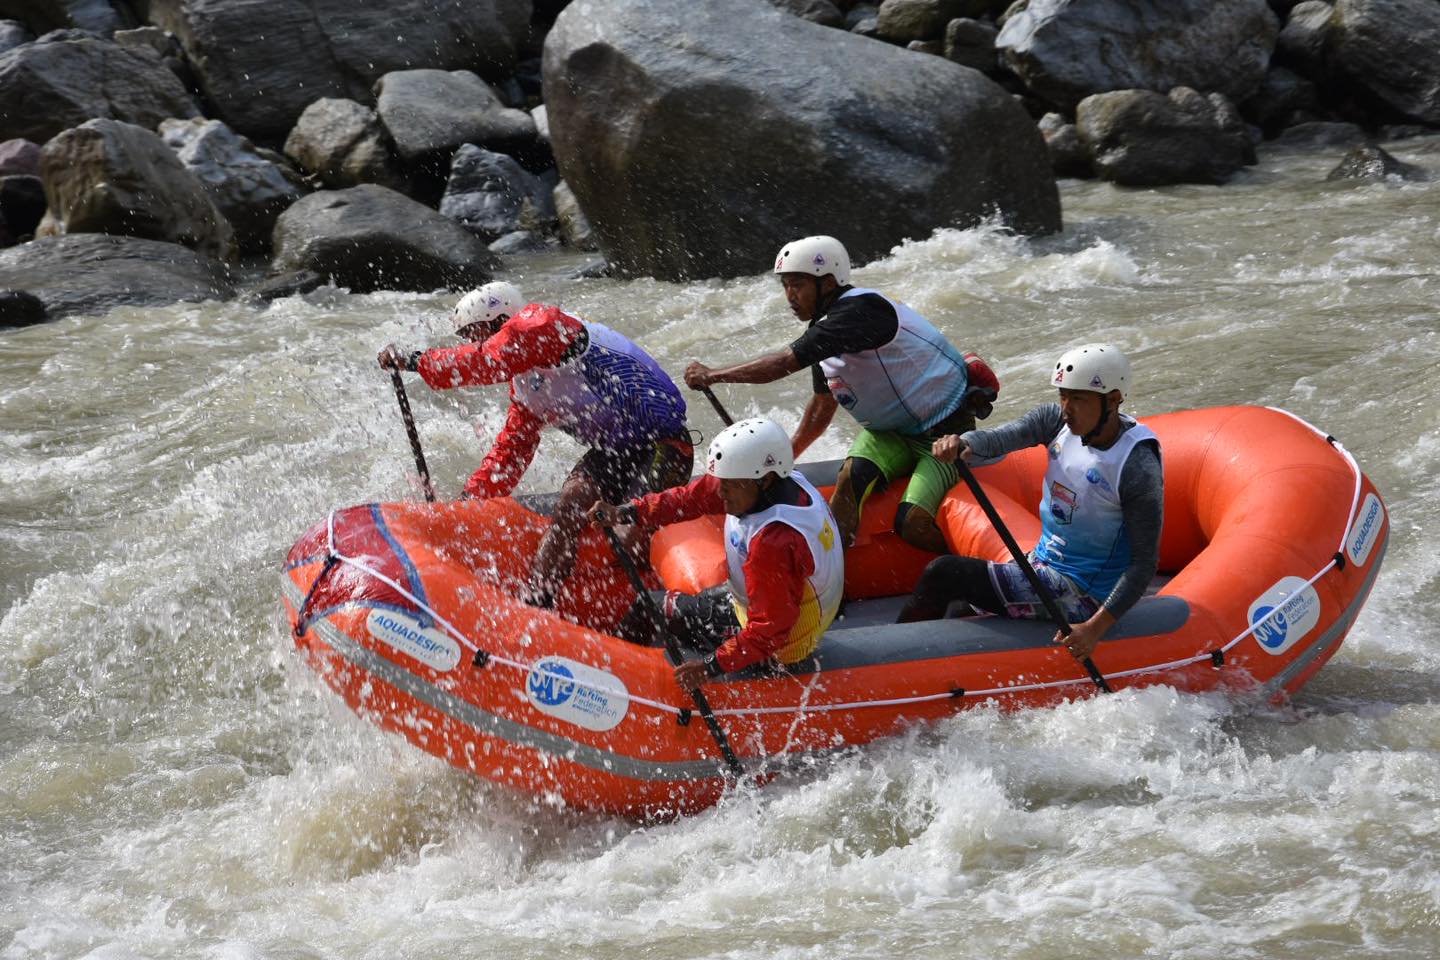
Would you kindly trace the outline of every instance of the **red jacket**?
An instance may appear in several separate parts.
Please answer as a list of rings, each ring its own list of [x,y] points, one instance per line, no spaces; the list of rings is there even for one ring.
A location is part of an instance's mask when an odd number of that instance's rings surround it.
[[[799,615],[806,579],[816,571],[809,545],[803,535],[788,524],[777,522],[766,525],[751,541],[749,555],[742,568],[750,604],[745,628],[728,638],[716,652],[716,661],[725,672],[732,672],[768,659],[785,646]],[[724,513],[718,480],[706,474],[686,485],[651,494],[634,502],[638,521],[656,527],[708,515]]]
[[[556,367],[584,328],[579,321],[555,307],[537,303],[528,305],[508,319],[495,334],[481,343],[469,343],[454,347],[429,349],[419,359],[415,368],[432,389],[496,384],[509,381],[535,367]],[[513,491],[533,459],[544,423],[526,408],[513,402],[513,396],[504,425],[478,470],[465,482],[464,494],[478,498],[504,497]]]

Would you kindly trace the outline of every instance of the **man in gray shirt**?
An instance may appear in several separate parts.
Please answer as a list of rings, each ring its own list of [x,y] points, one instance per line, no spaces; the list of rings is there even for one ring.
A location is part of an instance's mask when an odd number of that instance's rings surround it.
[[[933,453],[938,460],[992,458],[1033,445],[1047,446],[1049,458],[1041,504],[1042,536],[1029,558],[1037,574],[1055,595],[1074,630],[1067,638],[1057,631],[1056,642],[1065,644],[1077,659],[1089,657],[1108,628],[1143,595],[1157,568],[1163,512],[1163,476],[1158,439],[1148,428],[1118,411],[1132,379],[1129,362],[1115,346],[1105,344],[1088,344],[1066,352],[1056,364],[1050,382],[1059,389],[1059,404],[1043,404],[1019,419],[996,429],[947,436],[935,441]],[[1001,615],[1032,618],[1044,617],[1044,605],[1018,565],[950,555],[930,562],[899,618],[901,622],[939,618],[955,599]]]

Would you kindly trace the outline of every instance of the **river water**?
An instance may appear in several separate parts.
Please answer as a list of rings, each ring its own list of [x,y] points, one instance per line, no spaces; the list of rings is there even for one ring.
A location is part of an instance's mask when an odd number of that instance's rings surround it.
[[[1064,183],[1065,234],[1030,243],[990,229],[939,232],[857,272],[857,280],[907,300],[1000,372],[1002,421],[1049,397],[1047,367],[1064,346],[1098,338],[1120,343],[1136,364],[1135,413],[1242,402],[1284,406],[1336,435],[1376,481],[1392,513],[1392,539],[1383,574],[1346,644],[1295,702],[1282,706],[1152,689],[1013,714],[983,708],[847,755],[804,777],[738,795],[688,821],[649,826],[546,807],[452,769],[350,714],[294,656],[278,610],[279,564],[298,533],[335,505],[416,495],[394,397],[372,358],[384,342],[440,343],[452,297],[321,292],[258,310],[232,303],[132,309],[0,334],[0,959],[27,958],[810,958],[814,957],[1205,958],[1433,957],[1440,934],[1440,564],[1433,542],[1440,483],[1440,136],[1388,145],[1438,178],[1430,184],[1324,184],[1339,151],[1271,152],[1228,186],[1125,190],[1098,183]],[[689,358],[727,362],[785,344],[798,332],[770,275],[693,284],[567,279],[581,258],[547,255],[514,263],[507,280],[638,338],[676,376]],[[504,414],[500,388],[437,395],[412,382],[411,397],[441,490],[457,491]],[[758,389],[719,388],[732,410],[796,422],[808,376]],[[579,449],[549,435],[523,489],[554,489]],[[854,427],[840,422],[812,454],[838,457]],[[702,402],[692,419],[709,436],[718,423]]]

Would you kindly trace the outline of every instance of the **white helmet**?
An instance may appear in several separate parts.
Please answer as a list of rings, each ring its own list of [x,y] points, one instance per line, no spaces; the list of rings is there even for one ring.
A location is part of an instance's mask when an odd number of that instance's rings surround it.
[[[1118,389],[1124,397],[1130,391],[1131,369],[1129,362],[1117,347],[1109,344],[1092,343],[1074,348],[1062,355],[1055,365],[1051,380],[1052,386],[1068,389],[1089,391],[1105,394]]]
[[[515,285],[507,282],[493,282],[484,285],[465,295],[454,308],[452,319],[456,330],[477,322],[489,322],[502,317],[508,317],[519,311],[526,303],[523,294]]]
[[[706,473],[720,479],[747,479],[758,480],[772,472],[783,478],[790,474],[794,464],[793,450],[789,436],[778,424],[763,418],[754,418],[735,423],[716,436],[709,446]]]
[[[810,236],[786,244],[777,256],[773,272],[777,274],[792,273],[803,273],[821,277],[832,274],[839,285],[848,285],[850,281],[850,259],[844,246],[832,236]]]

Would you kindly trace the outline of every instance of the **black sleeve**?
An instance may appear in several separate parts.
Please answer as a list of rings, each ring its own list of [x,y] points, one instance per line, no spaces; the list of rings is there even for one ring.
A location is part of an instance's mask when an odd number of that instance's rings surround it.
[[[817,395],[828,395],[830,392],[827,380],[817,362],[810,367],[812,375],[813,393]]]
[[[789,346],[802,366],[810,366],[845,353],[856,353],[877,348],[892,341],[898,332],[898,315],[889,302],[874,293],[840,299],[832,306],[827,314],[813,324]]]

